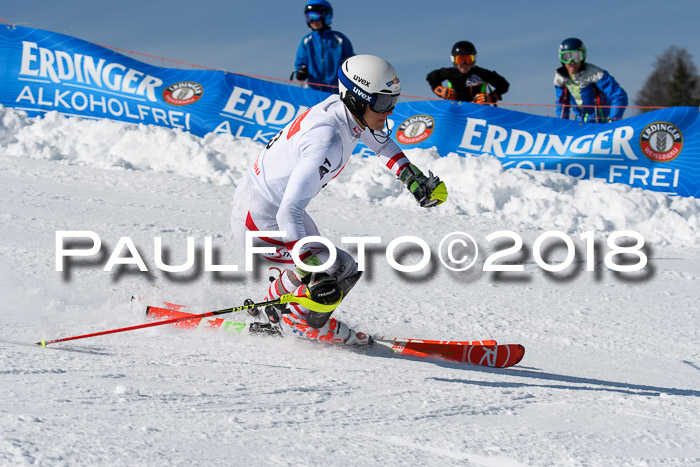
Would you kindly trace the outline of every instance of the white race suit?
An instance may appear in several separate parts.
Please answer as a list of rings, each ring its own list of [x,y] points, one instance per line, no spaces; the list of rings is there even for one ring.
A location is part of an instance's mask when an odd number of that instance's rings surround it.
[[[279,278],[271,283],[266,299],[275,299],[302,286],[290,253],[296,242],[305,237],[321,235],[318,228],[306,211],[307,206],[323,187],[342,172],[357,144],[360,140],[380,158],[386,167],[397,174],[410,162],[392,138],[374,137],[367,128],[357,122],[337,95],[333,95],[298,116],[270,140],[254,161],[238,185],[235,193],[231,220],[233,235],[239,245],[245,249],[246,231],[285,231],[286,237],[263,237],[252,243],[256,246],[273,246],[277,252],[263,256],[282,270]],[[307,338],[333,342],[344,342],[355,334],[333,317],[320,329],[312,329],[304,320],[309,310],[296,304],[291,304],[291,314],[283,315],[283,321],[297,334]],[[358,275],[357,264],[349,253],[337,248],[337,259],[326,271],[340,282]],[[300,248],[300,259],[304,259],[315,253],[323,264],[329,259],[329,251],[322,243],[309,243]]]

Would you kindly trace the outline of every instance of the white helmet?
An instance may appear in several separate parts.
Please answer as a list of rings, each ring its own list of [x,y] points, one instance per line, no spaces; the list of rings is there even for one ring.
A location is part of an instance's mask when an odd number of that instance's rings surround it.
[[[355,55],[345,60],[341,65],[339,71],[339,94],[341,99],[355,117],[362,119],[366,105],[369,105],[372,110],[378,113],[385,113],[391,111],[395,106],[401,91],[401,86],[396,72],[392,65],[382,58],[372,55]]]

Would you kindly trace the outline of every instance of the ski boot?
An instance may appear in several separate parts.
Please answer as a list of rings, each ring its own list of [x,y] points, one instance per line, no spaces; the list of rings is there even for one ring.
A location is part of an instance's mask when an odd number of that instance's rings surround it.
[[[368,334],[361,332],[356,332],[340,321],[332,317],[320,328],[316,328],[309,325],[304,317],[296,315],[293,311],[282,316],[282,320],[290,331],[295,335],[306,340],[352,346],[364,346],[372,344],[372,338]]]
[[[264,311],[270,323],[277,325],[280,323],[281,315],[288,313],[285,305],[269,305],[265,307]]]
[[[260,312],[260,310],[256,307],[252,307],[254,308],[247,309],[247,312],[250,316],[255,317],[259,316]],[[250,305],[254,305],[255,303],[252,299],[248,298],[247,297],[244,301],[244,305],[248,306]]]
[[[374,342],[371,336],[365,333],[361,332],[356,332],[350,329],[350,335],[343,345],[360,346],[372,346]]]
[[[268,320],[268,323],[256,321],[250,324],[249,332],[253,335],[264,335],[276,337],[281,337],[283,336],[280,324],[280,317],[282,313],[285,313],[285,305],[269,305],[264,307],[264,313]],[[261,314],[259,308],[254,308],[248,311],[251,316],[257,317]],[[248,303],[247,303],[249,299],[244,302],[246,304],[253,304],[252,300]],[[255,314],[251,313],[255,309]]]

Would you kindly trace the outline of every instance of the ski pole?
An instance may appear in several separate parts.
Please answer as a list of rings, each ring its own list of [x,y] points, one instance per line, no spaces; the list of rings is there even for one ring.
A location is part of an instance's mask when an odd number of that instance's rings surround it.
[[[313,311],[328,313],[333,311],[338,305],[342,299],[342,296],[337,302],[327,305],[316,302],[312,300],[306,295],[300,296],[291,293],[282,296],[277,299],[230,308],[189,316],[170,319],[138,325],[86,334],[47,341],[43,339],[35,344],[44,347],[50,344],[92,337],[109,334],[129,331],[179,322],[189,320],[198,319],[236,312],[264,306],[291,303],[297,303]]]

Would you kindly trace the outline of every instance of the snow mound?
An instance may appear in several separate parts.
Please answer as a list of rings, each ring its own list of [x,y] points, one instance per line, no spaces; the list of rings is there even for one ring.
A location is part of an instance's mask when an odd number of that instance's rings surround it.
[[[236,140],[228,135],[209,135],[202,139],[187,132],[150,125],[138,125],[108,120],[94,120],[75,117],[68,118],[56,112],[49,112],[42,118],[28,118],[25,113],[0,106],[0,153],[4,156],[38,158],[101,168],[119,168],[133,170],[162,172],[200,179],[205,182],[219,184],[233,184],[247,168],[251,155],[259,153],[261,146],[249,140]]]
[[[492,157],[464,157],[452,154],[444,158],[434,149],[407,149],[406,154],[416,165],[439,175],[446,183],[449,193],[448,203],[440,207],[440,214],[482,217],[513,228],[535,227],[546,230],[557,230],[570,234],[592,231],[604,235],[614,231],[631,230],[641,233],[647,241],[659,245],[700,246],[700,201],[694,198],[673,197],[620,184],[607,184],[599,180],[580,180],[557,173],[515,169],[504,170],[498,160]],[[51,111],[42,118],[28,118],[25,113],[0,107],[0,156],[38,158],[101,168],[164,172],[220,185],[235,184],[261,149],[262,144],[229,135],[210,135],[200,138],[184,131],[105,120],[92,120],[66,117]],[[383,169],[377,158],[358,158],[348,165],[342,175],[326,188],[335,196],[355,198],[376,204],[418,209],[391,172]]]

